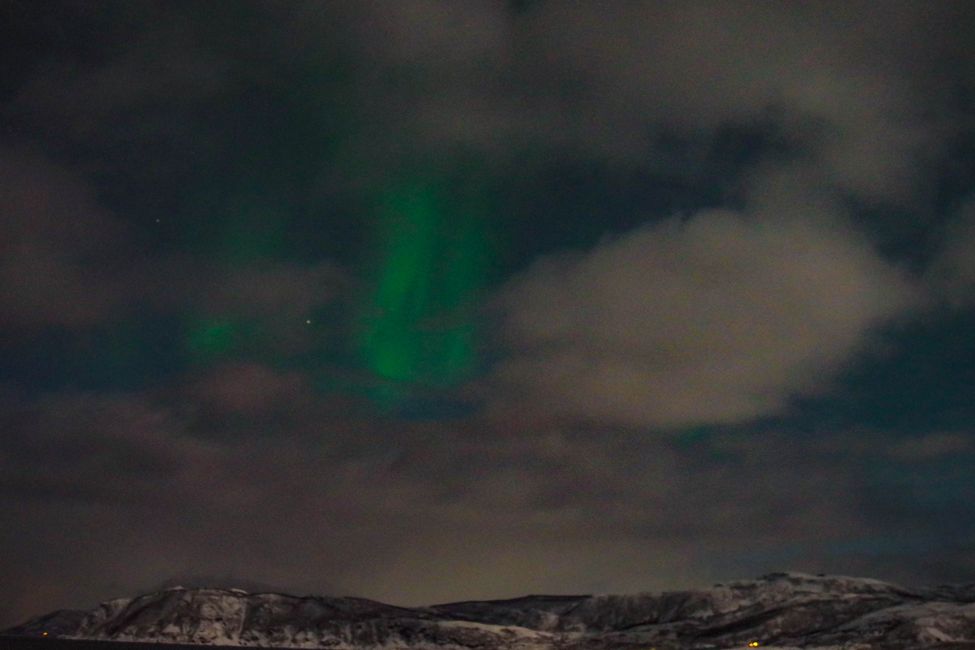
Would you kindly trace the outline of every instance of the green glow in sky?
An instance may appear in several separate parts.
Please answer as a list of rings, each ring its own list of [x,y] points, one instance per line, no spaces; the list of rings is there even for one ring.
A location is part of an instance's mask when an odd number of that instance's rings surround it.
[[[448,201],[445,194],[430,184],[414,183],[402,185],[384,195],[378,209],[376,259],[374,263],[374,286],[365,308],[358,334],[358,345],[364,362],[369,369],[384,379],[438,386],[450,385],[468,376],[476,364],[476,330],[473,310],[478,296],[485,284],[488,250],[484,229],[483,208],[468,201]]]
[[[239,327],[230,319],[205,318],[191,324],[188,330],[185,345],[187,351],[194,360],[203,361],[221,357],[233,351],[239,343]]]

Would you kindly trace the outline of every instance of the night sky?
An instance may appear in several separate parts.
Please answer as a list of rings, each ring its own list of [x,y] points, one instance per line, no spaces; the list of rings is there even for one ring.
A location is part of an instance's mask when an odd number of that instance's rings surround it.
[[[970,0],[629,2],[503,1],[0,0],[0,624],[177,583],[366,597],[407,605],[541,593],[627,592],[695,587],[782,570],[862,575],[914,585],[975,581],[975,5]]]

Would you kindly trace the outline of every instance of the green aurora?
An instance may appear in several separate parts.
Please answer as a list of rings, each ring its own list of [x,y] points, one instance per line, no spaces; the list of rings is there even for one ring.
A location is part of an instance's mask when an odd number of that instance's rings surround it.
[[[474,321],[473,308],[486,283],[490,249],[486,234],[484,202],[457,198],[431,182],[408,182],[396,186],[382,195],[377,207],[374,259],[370,261],[372,287],[362,307],[356,329],[356,347],[365,366],[380,378],[400,384],[446,387],[468,377],[477,367],[477,328]]]
[[[342,343],[324,341],[304,358],[267,358],[272,365],[317,368],[320,388],[364,394],[381,406],[398,408],[415,396],[454,386],[470,377],[480,369],[477,305],[487,286],[494,261],[492,241],[487,226],[489,210],[486,190],[473,180],[451,183],[442,175],[433,175],[432,180],[411,178],[388,184],[373,201],[365,250],[349,251],[352,258],[357,257],[365,285],[351,306],[348,338]],[[271,211],[233,209],[225,213],[245,216],[238,221],[227,217],[198,239],[221,267],[245,266],[288,255],[289,246],[281,241],[286,219]],[[260,353],[267,341],[258,323],[244,314],[195,312],[184,316],[182,347],[187,362],[197,366]],[[370,378],[339,378],[326,368],[340,358],[367,372]]]

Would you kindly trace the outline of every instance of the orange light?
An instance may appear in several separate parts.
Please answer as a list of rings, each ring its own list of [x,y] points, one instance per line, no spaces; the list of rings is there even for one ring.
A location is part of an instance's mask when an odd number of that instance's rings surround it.
[[[48,636],[49,633],[47,631],[43,631],[45,632],[42,632],[42,636]]]
[[[758,641],[752,641],[748,643],[749,648],[750,647],[759,647],[759,645],[760,645]]]

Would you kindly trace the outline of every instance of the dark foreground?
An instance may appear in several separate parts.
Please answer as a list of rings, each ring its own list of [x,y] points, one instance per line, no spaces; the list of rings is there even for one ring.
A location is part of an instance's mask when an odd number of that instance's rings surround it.
[[[163,644],[128,642],[74,640],[0,636],[0,650],[158,650],[201,650],[201,648],[225,647],[227,646],[214,646],[174,644]],[[256,647],[252,650],[277,650],[269,648],[262,649]]]
[[[0,650],[200,650],[204,648],[233,648],[233,646],[210,646],[198,644],[192,645],[169,643],[135,643],[127,641],[78,641],[63,639],[42,639],[26,637],[0,636]],[[917,650],[975,650],[975,643],[945,643],[936,645],[917,646]],[[278,648],[259,648],[252,646],[248,646],[248,650],[281,650]]]

